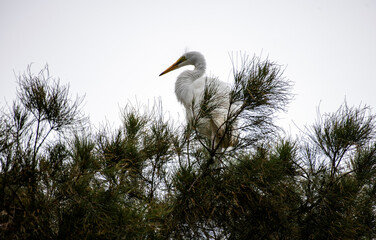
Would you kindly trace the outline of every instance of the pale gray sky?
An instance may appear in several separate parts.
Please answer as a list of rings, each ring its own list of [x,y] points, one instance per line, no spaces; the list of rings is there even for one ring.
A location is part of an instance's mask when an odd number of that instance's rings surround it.
[[[174,94],[174,84],[176,77],[182,70],[177,70],[161,77],[157,76],[175,61],[186,49],[200,51],[206,56],[208,73],[217,76],[222,80],[231,82],[231,62],[228,53],[240,51],[250,54],[262,55],[287,67],[284,75],[295,83],[293,91],[296,95],[290,106],[287,114],[279,115],[284,119],[281,123],[286,130],[296,132],[293,121],[301,128],[315,120],[318,104],[322,113],[335,111],[346,98],[349,105],[367,104],[374,108],[376,104],[376,0],[323,0],[307,1],[303,0],[287,1],[258,0],[204,1],[200,0],[182,1],[96,1],[6,0],[0,0],[0,106],[15,99],[16,86],[14,73],[24,72],[28,64],[33,63],[32,69],[37,72],[48,62],[52,75],[60,78],[62,83],[69,83],[72,95],[86,95],[83,109],[95,125],[107,119],[116,126],[120,124],[120,110],[128,101],[146,103],[160,97],[164,107],[175,118],[180,115],[179,121],[184,122],[183,107],[178,104]]]

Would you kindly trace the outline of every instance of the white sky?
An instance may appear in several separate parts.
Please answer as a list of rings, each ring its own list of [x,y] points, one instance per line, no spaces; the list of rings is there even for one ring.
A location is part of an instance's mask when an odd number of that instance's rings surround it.
[[[224,81],[231,81],[231,68],[230,53],[240,51],[263,56],[287,67],[284,75],[295,83],[293,93],[297,95],[290,105],[287,114],[281,114],[281,124],[288,132],[297,133],[296,125],[302,128],[316,119],[319,104],[321,113],[335,111],[346,98],[349,105],[367,104],[372,107],[375,114],[376,98],[376,0],[320,0],[310,1],[300,0],[292,1],[252,0],[210,1],[194,0],[181,2],[177,1],[96,1],[0,0],[0,105],[10,104],[15,97],[16,89],[15,74],[24,72],[28,64],[32,63],[35,74],[48,62],[52,76],[59,77],[62,83],[69,83],[72,96],[85,95],[83,110],[96,125],[107,120],[115,126],[120,125],[120,109],[130,102],[151,103],[157,98],[161,98],[165,110],[178,121],[184,122],[183,107],[179,105],[174,94],[174,83],[180,69],[160,77],[157,76],[175,61],[186,49],[200,51],[206,56],[208,73],[217,76]]]

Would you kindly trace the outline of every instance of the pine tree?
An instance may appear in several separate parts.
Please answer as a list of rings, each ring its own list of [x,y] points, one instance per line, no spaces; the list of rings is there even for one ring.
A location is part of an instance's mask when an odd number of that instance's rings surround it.
[[[2,108],[0,119],[0,235],[1,239],[374,239],[376,235],[376,159],[375,118],[368,107],[350,107],[345,103],[334,113],[323,115],[297,139],[282,137],[273,121],[277,112],[285,109],[291,98],[291,82],[285,79],[280,65],[256,57],[245,58],[239,69],[234,69],[234,80],[229,103],[237,108],[229,108],[226,122],[214,142],[199,134],[200,117],[209,118],[216,106],[214,100],[215,90],[208,85],[203,100],[199,105],[197,118],[186,125],[176,126],[164,117],[162,102],[143,112],[140,106],[127,105],[122,113],[123,125],[115,129],[105,126],[94,132],[80,108],[81,98],[71,99],[68,86],[61,85],[58,79],[51,77],[47,66],[34,76],[30,67],[18,79],[17,99],[12,106]],[[224,147],[229,135],[236,136],[237,144],[228,149]]]

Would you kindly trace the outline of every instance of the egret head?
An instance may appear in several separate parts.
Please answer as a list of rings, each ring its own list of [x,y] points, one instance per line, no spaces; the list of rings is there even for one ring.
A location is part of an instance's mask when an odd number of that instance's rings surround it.
[[[178,60],[163,72],[158,76],[160,76],[165,74],[171,71],[179,68],[185,66],[189,65],[193,65],[196,67],[199,65],[203,65],[205,68],[205,61],[204,57],[201,53],[194,51],[190,52],[187,52],[181,56]]]

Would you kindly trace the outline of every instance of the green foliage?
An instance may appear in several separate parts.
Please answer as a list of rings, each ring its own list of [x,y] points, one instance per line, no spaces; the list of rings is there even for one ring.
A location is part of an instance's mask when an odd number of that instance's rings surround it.
[[[375,118],[366,107],[351,108],[345,104],[335,113],[323,115],[303,136],[296,140],[277,137],[277,129],[273,124],[273,113],[284,109],[289,99],[288,90],[290,83],[284,79],[278,65],[255,58],[236,71],[231,101],[238,107],[229,111],[226,128],[238,121],[240,134],[237,145],[230,149],[213,148],[211,141],[198,136],[195,130],[200,119],[178,129],[165,119],[160,104],[142,113],[140,107],[126,106],[123,112],[123,125],[114,131],[106,126],[95,132],[90,132],[86,118],[79,112],[80,99],[70,101],[68,89],[50,76],[47,67],[36,76],[29,70],[19,77],[18,100],[0,115],[0,239],[374,239],[376,235],[376,159]],[[207,89],[206,95],[200,105],[201,117],[208,117],[214,108],[210,102],[216,89]]]
[[[284,110],[291,99],[290,88],[291,90],[291,82],[285,79],[280,66],[268,60],[263,60],[255,56],[251,59],[246,55],[242,59],[241,65],[239,69],[234,68],[234,83],[230,95],[230,102],[235,105],[240,105],[230,118],[231,121],[234,117],[238,123],[237,127],[240,133],[238,147],[245,148],[250,145],[252,146],[268,137],[276,138],[277,128],[273,123],[275,112]]]
[[[345,104],[335,113],[326,116],[318,121],[312,128],[311,134],[309,135],[312,145],[307,147],[305,157],[302,163],[305,181],[303,181],[307,199],[302,209],[307,212],[303,219],[303,233],[313,239],[322,238],[335,238],[339,236],[344,239],[371,239],[375,237],[375,189],[375,162],[373,150],[375,131],[375,116],[367,113],[368,108],[350,108]],[[309,156],[315,155],[315,159]]]

